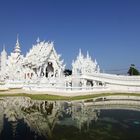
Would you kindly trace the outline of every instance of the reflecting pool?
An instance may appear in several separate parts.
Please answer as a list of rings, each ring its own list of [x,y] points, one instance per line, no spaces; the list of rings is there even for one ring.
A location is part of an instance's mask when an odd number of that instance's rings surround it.
[[[140,140],[140,106],[136,105],[131,105],[127,104],[119,105],[111,104],[106,105],[104,104],[96,105],[93,103],[90,104],[82,101],[71,102],[63,101],[42,101],[32,100],[27,97],[5,97],[0,99],[0,140]]]

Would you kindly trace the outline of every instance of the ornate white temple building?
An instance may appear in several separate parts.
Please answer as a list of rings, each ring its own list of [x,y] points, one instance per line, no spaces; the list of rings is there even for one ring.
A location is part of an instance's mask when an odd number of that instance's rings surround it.
[[[43,42],[38,41],[36,45],[33,45],[32,49],[29,50],[25,57],[21,54],[20,45],[18,39],[17,37],[17,41],[13,52],[8,57],[4,47],[3,50],[1,53],[1,79],[6,80],[14,80],[12,81],[18,80],[22,81],[33,80],[37,80],[37,78],[41,78],[45,77],[47,78],[56,77],[60,77],[64,74],[63,73],[65,66],[63,65],[63,61],[60,61],[60,55],[57,54],[54,48],[54,46],[53,42],[47,42],[43,41]]]
[[[52,42],[41,41],[38,39],[36,44],[32,46],[32,48],[27,52],[25,56],[22,55],[20,45],[18,38],[17,39],[16,44],[14,49],[9,56],[4,47],[1,53],[0,58],[0,80],[3,86],[7,88],[22,88],[32,90],[47,91],[51,90],[56,91],[66,90],[75,91],[75,90],[79,91],[90,90],[94,91],[99,90],[122,89],[127,91],[130,90],[140,91],[140,76],[121,76],[109,74],[101,73],[100,68],[96,60],[92,60],[88,52],[85,57],[79,49],[79,54],[76,59],[72,63],[72,75],[66,77],[64,73],[65,67],[64,63],[63,65],[63,60],[60,59],[61,55],[57,54],[57,53],[54,47],[54,43]]]

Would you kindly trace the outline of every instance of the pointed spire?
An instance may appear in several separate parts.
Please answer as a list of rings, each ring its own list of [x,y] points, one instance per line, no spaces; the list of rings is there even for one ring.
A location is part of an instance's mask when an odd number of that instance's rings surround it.
[[[5,44],[3,44],[3,51],[7,51],[5,49]]]
[[[89,57],[89,52],[87,50],[87,60]]]
[[[36,41],[38,44],[40,42],[40,38],[38,37]]]
[[[79,55],[77,56],[77,60],[80,61],[82,61],[84,57],[81,51],[81,49],[79,49]]]
[[[6,72],[6,68],[7,58],[7,53],[5,49],[5,45],[3,45],[3,49],[0,56],[1,62],[1,72],[4,73]]]
[[[50,43],[53,48],[54,48],[54,42],[52,40]]]
[[[100,68],[98,64],[97,68],[97,72],[100,73]]]
[[[79,56],[77,57],[82,58],[83,58],[83,55],[81,51],[81,47],[79,50]]]
[[[1,53],[2,54],[7,55],[7,53],[5,49],[5,44],[3,44],[3,49]]]
[[[19,42],[18,35],[17,33],[17,39],[16,44],[20,45],[19,44]]]
[[[94,61],[95,65],[97,65],[97,62],[95,58],[95,63]]]
[[[80,47],[79,52],[79,56],[82,56],[81,49]]]
[[[17,33],[17,38],[16,45],[14,49],[14,53],[21,53],[19,41],[18,35]]]

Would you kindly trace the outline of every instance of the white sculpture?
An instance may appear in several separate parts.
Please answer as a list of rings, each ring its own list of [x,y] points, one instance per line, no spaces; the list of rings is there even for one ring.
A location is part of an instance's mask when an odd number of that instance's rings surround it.
[[[81,48],[79,51],[79,55],[78,55],[76,60],[74,62],[73,60],[72,67],[72,71],[73,75],[78,75],[91,74],[96,73],[94,72],[99,73],[100,71],[100,69],[98,65],[97,64],[96,59],[94,62],[89,55],[88,51],[87,54],[87,55],[85,58],[84,56],[81,52]]]

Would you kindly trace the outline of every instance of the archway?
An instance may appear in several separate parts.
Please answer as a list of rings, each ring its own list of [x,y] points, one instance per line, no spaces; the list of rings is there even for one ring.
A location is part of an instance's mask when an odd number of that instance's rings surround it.
[[[53,62],[48,62],[48,66],[46,68],[46,75],[44,76],[49,77],[53,77],[54,75],[54,69],[52,63]]]
[[[87,81],[86,85],[92,87],[93,87],[93,81],[87,80]]]

